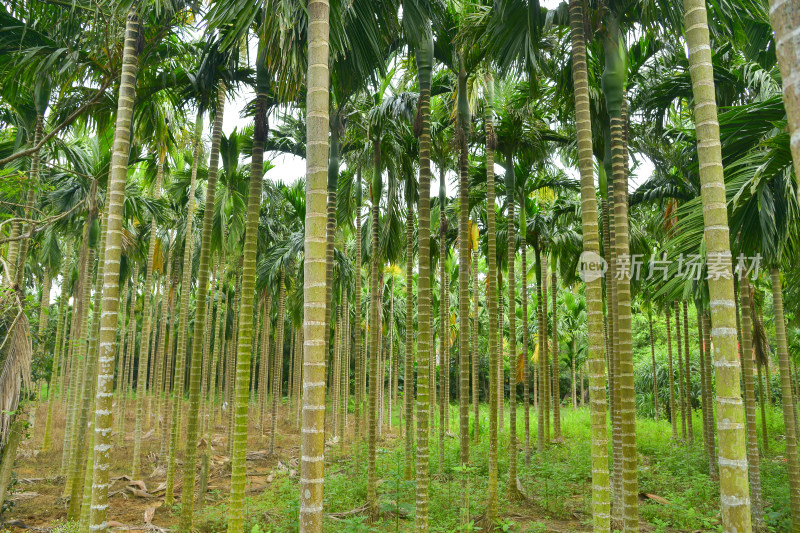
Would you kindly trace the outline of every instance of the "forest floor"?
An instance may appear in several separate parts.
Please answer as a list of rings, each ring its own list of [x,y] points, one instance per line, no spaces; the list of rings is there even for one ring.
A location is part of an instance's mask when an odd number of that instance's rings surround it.
[[[523,413],[518,409],[519,484],[525,500],[507,500],[508,432],[501,433],[499,451],[499,530],[537,533],[591,531],[591,506],[590,424],[587,409],[562,409],[562,440],[536,453],[536,413],[531,409],[531,445],[530,466],[525,465]],[[700,413],[694,413],[695,440],[692,446],[671,440],[670,422],[637,419],[641,532],[720,531],[718,484],[710,477],[700,429]],[[351,413],[344,444],[333,438],[326,443],[325,531],[360,532],[412,531],[416,483],[405,479],[404,437],[400,434],[396,415],[393,427],[385,426],[378,440],[377,461],[380,520],[369,525],[362,510],[366,495],[366,446],[353,446],[354,418]],[[245,510],[247,533],[297,532],[299,433],[286,406],[279,413],[274,455],[270,454],[269,424],[264,438],[257,424],[249,427]],[[483,517],[488,481],[488,407],[481,405],[480,443],[475,445],[471,437],[471,468],[459,469],[458,408],[452,405],[449,432],[443,440],[443,461],[440,461],[438,429],[434,430],[430,446],[431,474],[430,515],[431,531],[476,531],[485,524]],[[62,497],[64,478],[60,476],[64,419],[60,404],[55,409],[52,450],[40,453],[47,405],[39,406],[34,430],[21,446],[17,458],[11,508],[3,514],[4,530],[73,533],[78,525],[66,522],[66,505]],[[176,505],[164,508],[165,465],[160,436],[149,430],[143,437],[143,480],[128,479],[133,444],[134,408],[128,408],[123,445],[112,447],[112,484],[108,519],[113,531],[155,531],[176,528],[180,511],[181,461],[176,468]],[[770,435],[770,454],[761,462],[766,517],[771,531],[788,531],[788,488],[783,451],[781,415],[775,410],[767,416]],[[216,426],[212,440],[210,488],[203,508],[195,512],[195,528],[202,532],[225,531],[230,476],[226,423]],[[470,526],[459,526],[463,493],[469,497]],[[461,489],[466,475],[469,490]]]

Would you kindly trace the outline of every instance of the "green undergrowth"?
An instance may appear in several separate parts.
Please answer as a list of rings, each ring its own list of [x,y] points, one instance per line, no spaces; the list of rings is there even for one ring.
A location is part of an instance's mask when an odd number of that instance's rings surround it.
[[[498,488],[500,519],[494,524],[497,531],[541,532],[550,531],[591,531],[591,468],[589,415],[585,408],[576,410],[562,408],[562,442],[552,444],[540,453],[536,451],[536,415],[531,408],[530,465],[525,464],[523,414],[518,410],[518,473],[526,500],[508,500],[509,429],[500,434],[498,452],[499,473]],[[641,519],[648,524],[643,531],[721,531],[718,483],[711,478],[701,432],[702,422],[699,411],[693,417],[695,433],[693,445],[671,439],[671,426],[667,420],[637,419],[637,438]],[[417,483],[405,478],[404,439],[395,434],[379,440],[376,461],[379,478],[379,519],[370,525],[362,509],[367,493],[367,445],[341,447],[337,444],[326,450],[325,493],[325,531],[390,533],[413,531]],[[440,465],[438,431],[433,431],[430,443],[430,531],[445,532],[486,530],[485,505],[488,489],[488,406],[481,405],[481,443],[470,442],[470,465],[463,469],[459,464],[458,413],[456,405],[451,407],[450,435],[444,438],[444,462]],[[297,532],[299,479],[276,471],[273,482],[263,491],[246,494],[246,533]],[[770,453],[761,463],[766,518],[770,531],[788,531],[789,498],[780,412],[776,409],[769,413]],[[201,510],[195,522],[199,531],[213,532],[226,530],[226,498],[220,493],[219,503]],[[469,520],[463,526],[461,518],[467,508]]]

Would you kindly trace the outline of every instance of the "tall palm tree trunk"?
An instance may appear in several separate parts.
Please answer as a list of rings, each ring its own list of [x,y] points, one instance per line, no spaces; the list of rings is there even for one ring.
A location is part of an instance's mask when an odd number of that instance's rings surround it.
[[[278,408],[281,399],[282,391],[282,387],[281,372],[283,363],[284,347],[285,317],[285,304],[286,298],[285,275],[285,268],[282,267],[280,273],[279,300],[275,339],[275,352],[273,358],[271,397],[271,413],[270,450],[272,456],[275,452],[275,445],[277,430]]]
[[[59,299],[57,321],[53,358],[53,366],[50,379],[48,385],[48,393],[47,397],[48,403],[44,434],[41,450],[46,453],[50,450],[52,442],[52,419],[55,401],[59,392],[57,386],[59,372],[62,371],[61,364],[61,346],[66,324],[66,317],[68,305],[65,292]],[[62,280],[66,280],[66,262],[65,262],[62,276]]]
[[[122,68],[112,156],[109,177],[107,211],[106,217],[107,221],[102,290],[102,307],[104,311],[100,319],[99,334],[99,361],[97,379],[94,430],[92,494],[89,531],[106,531],[107,523],[109,474],[110,468],[109,454],[111,447],[114,354],[116,347],[117,317],[119,294],[119,270],[122,235],[122,214],[130,146],[130,133],[135,95],[136,76],[138,67],[137,42],[139,22],[133,7],[127,16],[122,61]]]
[[[683,335],[684,341],[685,367],[685,399],[687,418],[687,430],[689,443],[693,444],[693,423],[691,371],[690,357],[689,340],[688,315],[688,301],[682,300],[683,314]]]
[[[703,331],[704,361],[703,360],[705,378],[707,385],[707,404],[706,408],[708,421],[707,433],[708,437],[710,458],[714,465],[713,470],[709,472],[715,480],[718,479],[718,467],[717,452],[715,438],[715,415],[713,407],[713,383],[711,365],[711,326],[710,317],[707,311],[703,314]]]
[[[85,224],[78,262],[79,275],[75,291],[75,302],[73,312],[73,322],[70,333],[70,344],[68,358],[69,368],[68,390],[66,396],[66,415],[64,439],[62,453],[61,471],[64,476],[68,474],[76,427],[76,419],[78,415],[78,404],[81,392],[83,370],[85,359],[81,354],[85,347],[88,309],[89,279],[89,261],[90,257],[89,240],[89,235],[91,224]],[[71,488],[71,480],[68,475],[63,495],[67,497]]]
[[[438,442],[439,474],[444,473],[444,441],[447,424],[446,417],[448,391],[446,389],[446,377],[448,371],[449,354],[447,332],[448,327],[447,296],[447,285],[445,268],[446,250],[444,239],[446,221],[444,217],[444,210],[442,207],[439,237],[440,254],[439,261],[439,283],[440,287],[439,310],[439,409]],[[442,196],[440,185],[440,201]]]
[[[617,285],[617,319],[616,323],[619,339],[618,350],[614,353],[618,360],[620,429],[622,434],[622,480],[623,522],[625,531],[638,531],[638,482],[635,425],[635,405],[632,349],[630,280],[622,279]],[[628,220],[628,204],[627,155],[624,146],[625,114],[624,110],[625,104],[620,90],[619,113],[611,112],[612,163],[614,184],[615,236],[616,251],[618,260],[630,255]]]
[[[243,530],[244,516],[244,497],[246,478],[246,449],[247,443],[249,383],[253,326],[253,314],[259,213],[262,193],[263,163],[264,144],[268,133],[267,113],[268,97],[264,88],[259,86],[257,90],[250,178],[245,226],[245,236],[241,270],[242,276],[240,306],[238,312],[238,339],[235,382],[235,400],[232,406],[234,417],[234,431],[231,455],[231,492],[228,516],[228,533],[239,533]],[[313,112],[309,107],[309,118]],[[314,6],[309,5],[310,12]],[[309,137],[309,145],[313,141]],[[311,20],[310,27],[314,27]]]
[[[534,245],[536,275],[537,279],[537,323],[538,337],[537,341],[538,347],[538,397],[537,422],[537,451],[542,452],[549,441],[549,434],[546,433],[546,419],[549,415],[545,379],[545,367],[544,348],[542,340],[546,337],[543,315],[542,267],[542,261],[540,252],[538,246]]]
[[[681,320],[679,303],[676,300],[674,303],[677,353],[678,381],[678,390],[681,418],[682,439],[685,443],[687,439],[687,409],[686,400],[684,371],[683,358],[683,333],[681,327]]]
[[[405,478],[409,480],[414,478],[414,451],[413,447],[414,431],[414,413],[413,409],[414,391],[414,369],[413,365],[415,354],[414,346],[413,297],[413,271],[414,263],[413,248],[414,214],[413,195],[407,193],[406,236],[406,248],[405,309],[406,313],[405,324],[404,385],[403,395],[405,416]],[[358,318],[359,309],[357,305],[356,310],[356,318]],[[356,339],[356,348],[358,345],[358,333]]]
[[[309,0],[307,8],[309,17],[308,34],[307,119],[307,172],[304,271],[304,306],[303,411],[301,451],[299,533],[321,533],[323,514],[325,374],[326,347],[325,330],[325,300],[327,287],[321,285],[325,280],[326,257],[325,216],[324,208],[326,195],[326,164],[328,160],[329,100],[330,75],[329,70],[329,0]]]
[[[517,487],[517,441],[516,418],[516,391],[517,387],[516,370],[517,349],[516,344],[517,337],[516,324],[516,274],[515,270],[516,256],[516,229],[515,196],[514,192],[516,189],[513,156],[508,152],[507,157],[506,184],[507,196],[507,247],[508,317],[509,329],[508,340],[510,375],[509,400],[509,441],[508,445],[509,463],[507,493],[510,499],[516,499],[522,497]],[[462,199],[462,207],[467,202]]]
[[[608,531],[610,527],[610,488],[609,490],[605,359],[603,352],[602,278],[596,273],[601,269],[596,192],[593,173],[593,157],[588,76],[586,64],[586,46],[584,30],[583,0],[569,0],[572,70],[575,92],[578,158],[581,181],[581,212],[585,270],[596,274],[585,275],[589,344],[588,354],[589,360],[592,475],[592,519],[594,532]]]
[[[666,323],[667,337],[668,367],[669,387],[669,413],[672,429],[672,439],[678,439],[677,421],[675,397],[674,376],[672,346],[671,313],[671,306],[668,305],[666,309],[665,320]]]
[[[753,375],[753,346],[752,342],[753,334],[751,318],[749,311],[751,304],[751,291],[749,281],[746,276],[740,276],[741,309],[746,311],[741,314],[742,350],[740,358],[744,382],[745,402],[745,413],[747,428],[747,456],[750,487],[750,496],[753,521],[757,530],[764,530],[765,526],[763,514],[763,506],[761,488],[760,465],[760,456],[758,448],[758,440],[756,420]],[[708,335],[707,328],[704,335]]]
[[[557,294],[558,290],[557,279],[557,274],[555,268],[555,264],[551,273],[551,290],[552,312],[552,367],[553,405],[554,437],[557,441],[562,441],[561,430],[560,411],[561,401],[560,386],[559,357],[560,355],[557,323]]]
[[[758,361],[756,361],[758,388],[758,400],[761,414],[762,440],[762,454],[766,457],[769,453],[769,441],[768,424],[765,395],[765,384],[762,373],[762,364]],[[751,317],[753,312],[751,309]],[[751,307],[752,305],[752,298],[751,300]]]
[[[715,453],[715,446],[712,428],[713,422],[709,421],[709,384],[707,380],[708,376],[705,371],[706,350],[704,350],[704,344],[703,309],[696,303],[696,312],[698,328],[698,340],[701,386],[702,428],[704,445],[709,461],[709,475],[713,478],[717,476],[716,467],[716,460],[712,459]],[[737,331],[741,331],[737,311]],[[738,335],[741,339],[741,333]]]
[[[213,228],[213,221],[224,110],[225,90],[224,85],[218,88],[216,112],[213,123],[212,140],[208,173],[199,262],[192,349],[190,362],[189,407],[187,418],[186,451],[184,457],[184,473],[180,528],[183,532],[192,530],[194,503],[194,492],[196,471],[197,445],[199,433],[198,424],[200,409],[203,355],[208,342],[203,341],[207,333],[206,323],[209,312],[207,302],[208,298],[211,252],[211,236]],[[202,113],[199,112],[195,128],[202,130]],[[195,156],[199,158],[199,144]]]
[[[792,532],[800,532],[800,464],[798,464],[797,435],[797,421],[795,417],[795,405],[793,400],[792,379],[786,330],[786,324],[784,310],[782,284],[778,267],[771,267],[770,271],[777,342],[777,351],[780,374],[786,450],[788,476],[790,491],[790,504],[792,520]]]
[[[684,0],[686,39],[694,99],[704,221],[707,260],[725,266],[725,274],[717,279],[708,279],[712,326],[712,338],[717,389],[717,409],[718,417],[721,508],[723,528],[728,531],[750,531],[751,524],[744,422],[744,411],[742,407],[736,345],[735,310],[729,234],[713,67],[705,0]]]
[[[154,271],[154,258],[157,234],[155,221],[154,217],[151,221],[147,261],[145,272],[145,283],[143,297],[141,342],[137,346],[137,350],[139,365],[139,370],[137,378],[136,401],[136,413],[134,451],[132,470],[132,479],[141,479],[141,439],[144,411],[144,398],[146,390],[146,373],[148,368],[149,352],[149,339],[152,325],[151,312]],[[161,193],[164,159],[167,153],[163,152],[158,157],[158,164],[156,182],[153,193],[153,200],[159,200]],[[199,145],[195,149],[195,157],[199,156]],[[201,129],[200,121],[195,128]]]
[[[193,253],[193,245],[194,241],[192,231],[195,207],[195,197],[197,170],[199,161],[202,124],[202,111],[198,111],[195,124],[194,154],[188,200],[186,226],[180,301],[180,313],[178,329],[178,344],[175,368],[175,382],[172,399],[172,414],[170,422],[170,434],[165,499],[165,505],[171,505],[174,501],[174,486],[176,455],[182,446],[180,440],[185,384],[186,343],[189,315]],[[144,393],[144,389],[140,390],[137,382],[137,424],[134,448],[134,472],[139,473],[141,457],[141,418],[138,413],[141,407],[139,398]]]
[[[165,355],[167,317],[169,310],[169,301],[171,294],[171,280],[170,276],[171,268],[171,250],[169,250],[164,260],[161,277],[162,285],[161,315],[158,327],[158,339],[154,356],[156,364],[156,369],[155,382],[153,386],[154,391],[151,392],[151,398],[155,395],[155,403],[151,408],[156,417],[156,425],[155,430],[157,435],[161,435],[163,431],[163,420],[161,416],[161,405],[163,398],[162,392],[163,388],[164,374],[166,364]]]
[[[658,421],[659,417],[658,384],[657,381],[657,371],[655,353],[655,341],[653,331],[653,323],[652,314],[648,313],[649,340],[651,349],[652,372],[654,405],[654,419]]]
[[[136,341],[136,335],[137,323],[135,311],[138,297],[138,284],[139,266],[138,263],[134,265],[131,288],[131,302],[129,306],[128,313],[127,346],[125,346],[124,338],[120,347],[122,362],[122,367],[121,386],[118,392],[119,399],[118,426],[117,432],[118,436],[118,446],[123,443],[128,402],[129,391],[131,387],[131,376],[133,353],[133,347]]]
[[[347,421],[346,419],[347,411],[347,392],[349,388],[349,294],[345,287],[343,287],[342,321],[341,326],[342,332],[340,341],[341,343],[341,369],[339,397],[339,407],[340,417],[339,436],[343,443],[344,440]],[[395,370],[395,380],[398,378]]]
[[[497,271],[495,193],[494,157],[497,144],[497,138],[494,128],[494,81],[490,73],[485,78],[486,86],[485,118],[487,185],[487,261],[488,265],[486,297],[488,310],[488,324],[489,376],[489,480],[486,515],[489,523],[494,523],[498,515],[498,404],[501,399],[497,394],[497,368],[499,364],[495,347],[498,338]]]
[[[430,249],[430,183],[431,171],[430,167],[431,131],[430,105],[433,64],[433,38],[428,27],[420,40],[417,56],[418,78],[420,94],[417,121],[420,127],[417,131],[419,139],[420,166],[419,170],[418,231],[419,261],[418,290],[417,399],[416,502],[415,530],[421,533],[429,531],[429,447],[428,443],[429,431],[429,373],[425,371],[428,365],[432,346],[431,317],[431,272]]]
[[[775,49],[783,83],[783,100],[787,115],[791,135],[790,144],[796,175],[800,175],[800,131],[800,38],[797,33],[797,29],[800,25],[800,0],[770,0],[770,22],[775,34]]]
[[[374,174],[371,188],[371,239],[370,306],[370,370],[368,417],[368,463],[367,504],[369,508],[369,514],[372,519],[376,518],[378,511],[376,457],[377,443],[376,438],[380,419],[379,402],[380,390],[383,384],[383,376],[380,372],[381,366],[381,350],[380,335],[382,324],[380,313],[381,305],[380,293],[381,289],[380,255],[379,246],[379,219],[381,180],[381,151],[380,140],[377,135],[374,141]]]
[[[467,467],[470,458],[469,445],[469,420],[470,354],[469,291],[470,237],[469,214],[469,153],[467,143],[467,136],[471,129],[467,90],[467,75],[462,56],[460,63],[458,79],[459,84],[458,119],[461,137],[459,165],[459,225],[458,229],[459,265],[459,302],[459,379],[460,455],[461,467]],[[462,523],[467,523],[469,519],[469,508],[467,476],[462,474]]]
[[[271,316],[272,292],[268,289],[265,300],[264,321],[262,331],[262,343],[261,356],[262,360],[259,391],[259,425],[261,429],[261,436],[265,436],[266,414],[266,403],[268,399],[268,394],[270,371],[271,324]],[[215,352],[216,350],[216,341],[215,343]]]
[[[90,342],[82,344],[81,354],[84,359],[81,392],[77,399],[77,410],[71,442],[70,461],[67,484],[70,488],[70,503],[68,513],[68,518],[77,521],[80,517],[81,499],[86,471],[87,447],[90,437],[89,414],[92,409],[97,371],[98,360],[97,353],[97,329],[101,312],[101,289],[103,260],[102,256],[98,264],[98,274],[95,281],[95,299],[91,322],[84,331]],[[94,250],[90,247],[88,251],[88,271],[84,294],[86,298],[87,306],[91,295],[90,289],[91,273],[94,261]],[[97,209],[94,193],[90,202],[87,228],[96,223]],[[105,232],[103,231],[99,249],[104,248]]]
[[[472,263],[473,287],[473,321],[471,357],[472,369],[472,393],[473,415],[473,432],[475,445],[480,442],[479,401],[480,397],[479,374],[478,339],[479,331],[479,307],[478,262],[478,252],[476,248],[473,252]]]
[[[356,207],[356,232],[355,236],[356,252],[354,274],[354,286],[355,302],[354,307],[356,327],[355,332],[354,354],[356,358],[354,391],[355,395],[355,428],[355,439],[358,444],[361,439],[362,419],[364,415],[362,389],[363,373],[364,369],[362,353],[362,333],[361,300],[362,283],[361,276],[362,250],[362,212],[361,208],[362,198],[361,168],[357,172]]]

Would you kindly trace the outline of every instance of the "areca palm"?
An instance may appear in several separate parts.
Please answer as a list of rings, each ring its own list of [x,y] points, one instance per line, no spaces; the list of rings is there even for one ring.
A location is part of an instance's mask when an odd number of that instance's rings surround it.
[[[738,373],[736,369],[736,336],[728,220],[725,204],[722,156],[719,141],[719,131],[707,15],[705,0],[684,0],[686,36],[695,102],[695,115],[702,186],[705,226],[708,259],[717,261],[724,267],[724,275],[717,280],[709,280],[711,318],[713,326],[712,341],[715,346],[715,365],[718,388],[717,403],[719,418],[734,421],[732,425],[719,423],[720,443],[719,455],[722,499],[722,515],[724,528],[748,531],[751,522],[746,469],[731,466],[746,460],[745,438]]]

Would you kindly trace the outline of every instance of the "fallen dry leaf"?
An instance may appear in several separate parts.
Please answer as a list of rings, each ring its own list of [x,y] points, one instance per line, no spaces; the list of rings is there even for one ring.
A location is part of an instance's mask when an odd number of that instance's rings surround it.
[[[135,486],[142,490],[146,492],[147,488],[143,480],[133,480],[128,482],[129,487],[130,486]]]
[[[660,496],[654,494],[644,493],[640,493],[640,497],[644,499],[648,499],[666,505],[672,505],[672,503]]]
[[[128,488],[127,488],[129,492],[135,496],[142,498],[150,499],[155,497],[155,496],[145,491],[135,488],[129,486]]]

